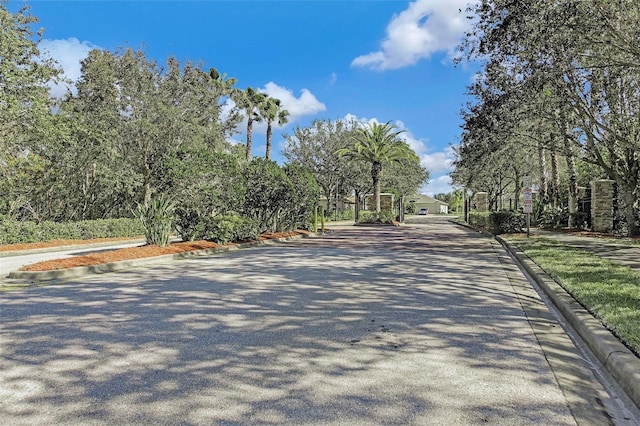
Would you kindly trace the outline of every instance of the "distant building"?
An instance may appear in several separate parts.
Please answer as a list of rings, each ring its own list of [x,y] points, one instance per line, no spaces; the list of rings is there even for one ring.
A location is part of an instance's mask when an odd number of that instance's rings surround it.
[[[449,204],[440,200],[421,194],[416,194],[406,198],[405,203],[408,204],[413,204],[415,208],[414,212],[418,212],[421,209],[426,208],[429,214],[448,214],[448,210]]]

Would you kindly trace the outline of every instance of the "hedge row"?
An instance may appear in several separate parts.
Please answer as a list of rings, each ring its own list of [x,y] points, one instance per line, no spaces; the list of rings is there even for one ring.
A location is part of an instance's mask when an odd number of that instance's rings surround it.
[[[472,226],[482,228],[494,234],[521,233],[526,226],[526,216],[523,214],[518,212],[504,211],[498,212],[469,212],[469,222]]]
[[[49,221],[40,222],[20,221],[5,219],[0,219],[0,244],[30,243],[57,240],[79,240],[101,238],[133,237],[144,235],[144,229],[140,220],[125,218],[121,219],[105,219],[86,221],[60,223]]]

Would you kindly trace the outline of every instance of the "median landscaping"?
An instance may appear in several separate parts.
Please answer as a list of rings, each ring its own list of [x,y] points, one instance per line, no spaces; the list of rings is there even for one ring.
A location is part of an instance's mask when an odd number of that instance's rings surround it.
[[[175,242],[164,247],[160,247],[154,244],[147,244],[142,246],[136,247],[123,248],[115,250],[106,250],[101,252],[80,256],[50,260],[28,265],[21,268],[20,271],[51,271],[86,266],[92,266],[127,260],[146,258],[204,250],[237,245],[239,243],[228,243],[220,244],[210,241],[200,241]],[[258,241],[264,241],[301,235],[301,232],[282,232],[263,234],[258,237]]]

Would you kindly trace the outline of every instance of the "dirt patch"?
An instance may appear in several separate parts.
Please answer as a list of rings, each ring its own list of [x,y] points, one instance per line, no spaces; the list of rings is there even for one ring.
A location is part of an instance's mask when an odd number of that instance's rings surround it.
[[[155,245],[145,245],[137,247],[124,248],[115,250],[110,250],[92,254],[61,259],[57,259],[40,262],[22,267],[19,271],[47,271],[64,269],[83,266],[90,266],[119,261],[159,256],[220,247],[222,246],[218,244],[210,241],[204,241],[184,242],[179,242],[173,243],[165,247],[159,247]],[[296,231],[294,232],[287,232],[263,234],[259,238],[260,241],[268,240],[293,236],[306,233],[303,231]],[[61,245],[69,245],[68,241]],[[96,240],[100,242],[109,240]],[[228,243],[227,245],[234,245],[234,243]]]

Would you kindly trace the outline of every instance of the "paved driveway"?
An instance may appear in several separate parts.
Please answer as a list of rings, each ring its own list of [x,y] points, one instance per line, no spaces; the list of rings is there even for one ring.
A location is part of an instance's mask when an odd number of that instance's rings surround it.
[[[540,335],[558,332],[557,324],[544,316],[533,321],[540,332],[536,337],[522,307],[526,304],[545,311],[536,294],[526,289],[516,269],[490,239],[454,226],[434,223],[393,228],[339,228],[324,238],[308,239],[128,272],[93,276],[59,284],[1,294],[0,424],[294,424],[575,424],[585,406],[601,413],[596,402],[603,391],[576,372],[568,375],[568,383],[587,394],[574,396],[552,370],[539,341]],[[573,369],[577,357],[565,341],[552,344],[552,351]],[[607,417],[589,414],[595,425]]]

